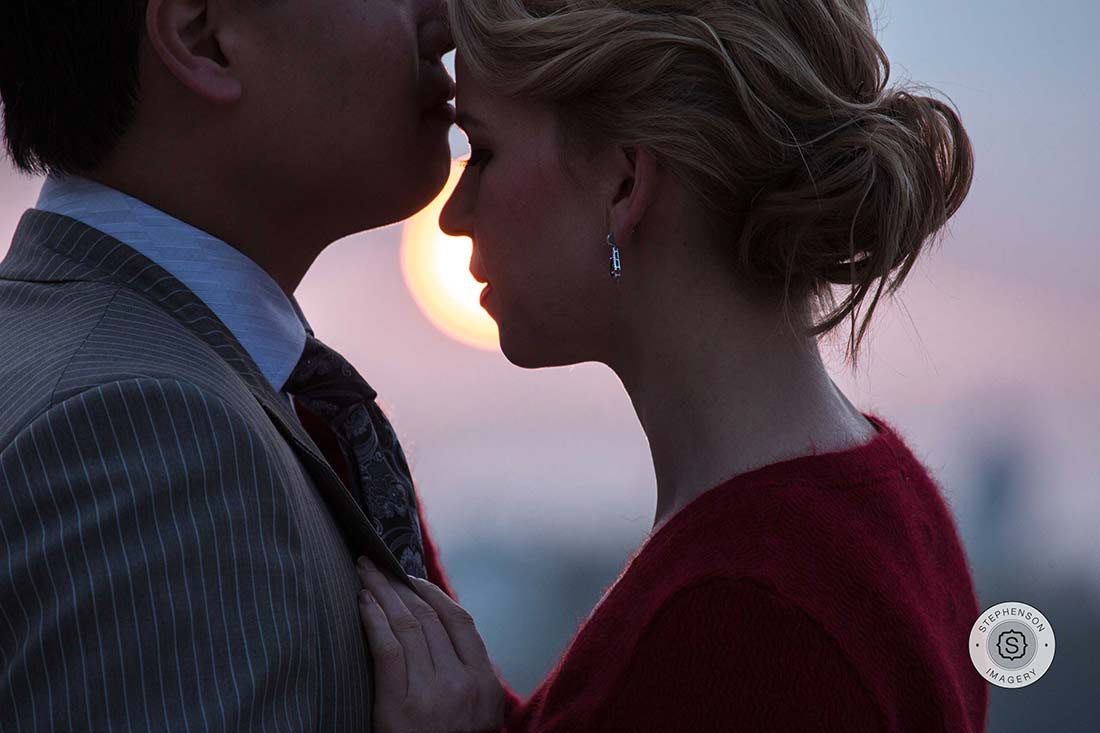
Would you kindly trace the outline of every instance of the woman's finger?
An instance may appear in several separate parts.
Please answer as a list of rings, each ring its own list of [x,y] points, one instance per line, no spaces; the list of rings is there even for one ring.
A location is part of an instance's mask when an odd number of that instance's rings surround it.
[[[443,625],[460,660],[466,665],[481,671],[495,674],[484,642],[477,630],[473,619],[467,611],[459,605],[437,586],[427,581],[413,577],[413,582],[419,596],[434,609],[440,621]]]
[[[411,613],[395,590],[393,585],[369,559],[362,557],[357,564],[357,570],[365,588],[373,595],[384,614],[394,635],[400,643],[403,651],[407,683],[410,690],[423,689],[431,684],[435,674],[434,667],[424,634],[421,628],[419,620]]]
[[[378,697],[401,701],[406,697],[408,683],[403,649],[401,644],[394,635],[384,612],[370,592],[364,589],[359,592],[360,615],[368,638],[368,645],[373,661],[374,679]]]
[[[437,679],[454,680],[465,674],[464,664],[457,654],[449,634],[437,612],[432,606],[402,583],[394,582],[394,588],[412,614],[419,620],[432,657]]]

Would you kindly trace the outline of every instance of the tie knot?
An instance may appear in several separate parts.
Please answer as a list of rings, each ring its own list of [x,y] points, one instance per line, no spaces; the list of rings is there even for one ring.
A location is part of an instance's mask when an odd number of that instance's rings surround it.
[[[323,400],[342,410],[356,403],[373,401],[378,395],[346,359],[312,335],[307,334],[306,342],[301,356],[285,385],[285,390],[297,398],[305,400]]]

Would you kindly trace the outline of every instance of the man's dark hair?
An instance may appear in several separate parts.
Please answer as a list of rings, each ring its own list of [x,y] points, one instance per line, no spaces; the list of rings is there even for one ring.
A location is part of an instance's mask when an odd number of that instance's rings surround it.
[[[139,49],[144,32],[145,0],[1,0],[0,5],[0,96],[7,153],[16,167],[29,174],[57,172],[76,173],[96,168],[111,152],[134,119],[138,95]]]

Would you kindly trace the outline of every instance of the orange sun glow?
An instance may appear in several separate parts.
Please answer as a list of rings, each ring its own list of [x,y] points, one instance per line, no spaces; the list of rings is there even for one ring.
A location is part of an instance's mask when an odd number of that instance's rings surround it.
[[[497,350],[499,346],[497,326],[490,316],[480,307],[479,298],[483,285],[474,280],[468,270],[473,245],[469,237],[451,237],[440,230],[438,220],[443,207],[463,171],[456,161],[452,161],[451,171],[447,184],[431,204],[405,222],[403,229],[401,248],[401,267],[406,284],[420,310],[435,327],[448,336],[468,346],[488,350]]]

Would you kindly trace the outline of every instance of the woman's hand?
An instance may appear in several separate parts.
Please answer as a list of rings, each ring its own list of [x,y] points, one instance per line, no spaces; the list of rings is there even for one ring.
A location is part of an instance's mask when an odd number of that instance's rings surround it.
[[[495,731],[503,725],[506,697],[472,617],[436,586],[428,581],[412,578],[416,593],[400,581],[388,579],[367,557],[360,557],[357,569],[365,589],[359,593],[359,606],[374,664],[374,728],[382,733],[480,731]]]

